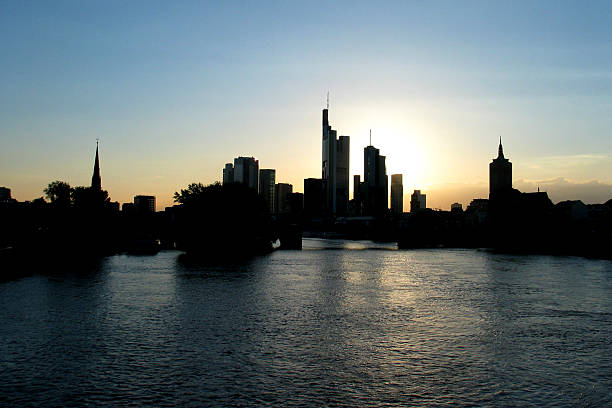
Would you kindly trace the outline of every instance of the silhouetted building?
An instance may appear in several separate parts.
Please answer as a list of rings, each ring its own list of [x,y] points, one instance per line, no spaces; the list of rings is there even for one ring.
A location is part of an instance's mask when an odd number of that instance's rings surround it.
[[[252,188],[256,191],[258,191],[258,187],[259,165],[258,160],[252,157],[239,157],[234,159],[234,182],[245,184]]]
[[[288,213],[290,210],[288,199],[288,195],[293,192],[293,187],[291,184],[283,183],[277,183],[275,188],[276,204],[276,213],[281,214]]]
[[[135,209],[140,212],[147,213],[154,213],[156,210],[156,200],[155,196],[143,195],[138,195],[133,198]]]
[[[223,171],[223,184],[233,183],[234,181],[234,168],[232,164],[233,163],[227,163],[224,168]]]
[[[410,213],[419,211],[417,210],[425,209],[427,208],[426,203],[426,194],[421,194],[421,190],[414,190],[413,194],[411,195],[410,208]]]
[[[461,203],[452,203],[451,206],[451,212],[461,212],[463,211]]]
[[[348,208],[349,192],[349,166],[350,136],[344,136],[337,138],[337,131],[332,129],[328,120],[328,108],[323,109],[322,122],[322,179],[325,190],[325,199],[324,204],[325,208],[329,213],[334,214],[345,215]]]
[[[587,206],[580,200],[568,200],[557,203],[555,206],[555,212],[566,220],[577,221],[585,220],[589,214],[589,210]]]
[[[270,214],[276,214],[275,185],[275,169],[261,169],[259,179],[259,192],[262,197],[266,203],[268,207]]]
[[[134,203],[123,203],[121,207],[121,211],[125,213],[132,213],[136,212],[136,207]]]
[[[0,187],[0,202],[7,202],[12,201],[11,192],[12,191],[8,188],[4,187]]]
[[[500,141],[498,149],[498,157],[494,159],[489,165],[490,175],[490,195],[500,193],[507,192],[512,189],[512,163],[504,157],[502,144],[500,136]]]
[[[315,178],[308,178],[304,180],[304,210],[305,214],[311,217],[318,217],[324,215],[325,209],[325,190],[323,180]]]
[[[96,152],[95,157],[94,168],[92,177],[91,186],[92,190],[98,191],[102,190],[101,186],[101,182],[100,167],[99,162],[98,141],[96,144]]]
[[[386,173],[385,156],[381,156],[378,149],[371,145],[364,148],[364,179],[361,192],[362,199],[363,215],[382,215],[388,208],[388,177]]]
[[[402,174],[392,174],[391,177],[391,209],[392,213],[397,214],[403,213],[403,178]]]
[[[361,201],[361,182],[360,175],[354,175],[354,188],[353,199],[357,201]]]
[[[473,224],[482,224],[486,222],[488,216],[489,206],[489,199],[473,199],[467,207],[465,212],[467,220]]]
[[[338,215],[346,215],[348,210],[349,194],[349,172],[350,150],[350,136],[340,136],[336,143],[336,204],[334,213]]]

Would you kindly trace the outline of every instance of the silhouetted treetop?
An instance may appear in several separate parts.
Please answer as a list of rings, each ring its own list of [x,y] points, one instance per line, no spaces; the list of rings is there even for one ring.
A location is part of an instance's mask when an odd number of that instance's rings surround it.
[[[49,200],[53,204],[64,207],[68,207],[71,203],[71,197],[72,189],[68,183],[61,181],[57,180],[48,184],[48,185],[44,190],[45,195]]]

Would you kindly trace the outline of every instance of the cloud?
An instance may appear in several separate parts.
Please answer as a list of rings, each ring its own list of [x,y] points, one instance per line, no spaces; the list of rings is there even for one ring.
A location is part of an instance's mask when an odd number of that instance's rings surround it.
[[[557,178],[540,180],[528,180],[522,179],[514,181],[514,187],[522,191],[528,192],[537,191],[538,187],[542,191],[546,191],[553,202],[557,202],[567,200],[581,200],[586,203],[602,203],[612,198],[612,184],[610,184],[595,180],[583,182],[572,181],[562,177]]]
[[[596,154],[579,154],[575,155],[546,156],[535,158],[527,163],[527,166],[534,169],[547,168],[553,167],[559,169],[564,169],[589,166],[599,163],[607,159],[608,155]]]

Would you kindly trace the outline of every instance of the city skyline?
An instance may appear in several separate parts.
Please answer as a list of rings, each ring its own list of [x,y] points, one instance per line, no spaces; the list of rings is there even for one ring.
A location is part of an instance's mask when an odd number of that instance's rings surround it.
[[[5,2],[0,18],[8,59],[0,68],[4,92],[0,99],[1,185],[8,187],[19,201],[38,198],[49,181],[63,180],[74,186],[90,184],[92,145],[99,136],[102,183],[114,201],[129,202],[137,194],[156,195],[159,209],[172,204],[172,193],[190,182],[210,183],[221,180],[220,170],[230,157],[255,156],[265,168],[276,168],[277,178],[303,193],[303,179],[320,175],[320,111],[330,90],[330,116],[339,134],[351,136],[350,191],[354,190],[352,175],[362,174],[361,154],[372,128],[373,142],[387,157],[387,174],[403,174],[405,211],[411,191],[418,189],[428,194],[428,207],[449,209],[452,203],[488,196],[488,165],[500,135],[513,166],[513,185],[523,191],[547,190],[552,200],[579,199],[589,203],[606,201],[612,193],[612,148],[610,108],[611,58],[605,51],[611,33],[611,13],[605,2],[592,2],[588,9],[576,2],[495,4],[479,3],[391,4],[376,9],[365,4],[334,4],[323,10],[303,5],[281,5],[265,11],[231,3],[221,6],[186,4],[172,8],[161,5],[143,9],[144,2],[125,5],[38,4],[33,7]],[[340,17],[343,29],[335,26]]]

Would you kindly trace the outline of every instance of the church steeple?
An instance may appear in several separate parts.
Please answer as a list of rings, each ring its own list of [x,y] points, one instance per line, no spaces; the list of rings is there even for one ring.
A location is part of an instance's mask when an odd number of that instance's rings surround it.
[[[498,150],[498,159],[502,159],[504,158],[503,149],[502,145],[501,136],[500,137],[500,138]]]
[[[101,179],[100,172],[99,159],[98,144],[98,140],[96,143],[96,152],[92,179],[91,186],[92,190],[101,191]]]

